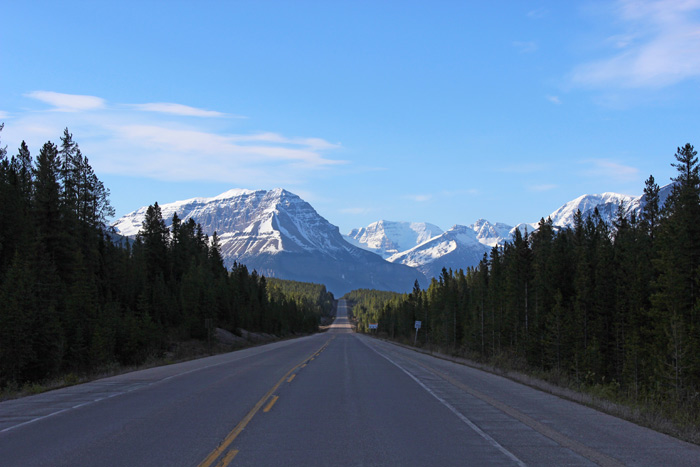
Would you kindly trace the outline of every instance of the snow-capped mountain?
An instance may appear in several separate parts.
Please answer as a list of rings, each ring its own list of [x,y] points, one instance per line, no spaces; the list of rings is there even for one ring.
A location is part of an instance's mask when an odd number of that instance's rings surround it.
[[[502,223],[498,223],[492,224],[488,221],[484,219],[480,219],[476,222],[468,227],[476,232],[478,241],[482,244],[488,246],[488,247],[501,246],[512,238],[513,227]]]
[[[354,229],[348,234],[344,236],[348,242],[364,249],[377,253],[386,259],[395,254],[409,249],[443,233],[442,229],[429,223],[396,222],[384,220],[380,220],[365,227]]]
[[[170,226],[174,212],[184,221],[192,218],[201,225],[205,234],[218,233],[225,263],[229,268],[235,260],[267,276],[321,283],[337,295],[358,288],[371,288],[400,291],[409,291],[417,278],[422,285],[427,284],[426,277],[438,277],[442,268],[463,269],[477,265],[484,254],[512,239],[515,229],[531,233],[537,230],[538,223],[520,223],[514,227],[481,219],[468,226],[457,225],[445,232],[435,225],[427,223],[393,222],[384,220],[353,230],[346,237],[299,197],[283,189],[254,191],[236,189],[211,198],[197,198],[160,205],[167,226]],[[606,222],[613,222],[621,205],[628,217],[633,212],[639,216],[646,202],[643,196],[635,197],[613,193],[583,195],[565,204],[550,215],[555,228],[573,227],[574,214],[580,209],[584,219],[593,214],[595,207]],[[113,226],[124,236],[135,236],[141,227],[147,207],[144,207],[117,220]],[[659,195],[661,206],[672,190],[673,184],[661,187]]]
[[[584,219],[592,215],[596,207],[604,221],[611,223],[615,218],[620,207],[626,210],[629,209],[634,201],[640,198],[616,193],[602,193],[604,194],[584,195],[579,197],[565,204],[550,215],[553,225],[559,227],[573,227],[575,214],[579,209]]]
[[[344,240],[338,229],[317,213],[312,206],[294,194],[282,189],[268,191],[232,190],[212,198],[197,198],[160,205],[166,225],[170,226],[173,214],[177,212],[179,218],[185,221],[191,218],[201,225],[204,233],[211,235],[216,231],[219,236],[224,263],[228,268],[236,261],[267,276],[325,284],[336,296],[357,288],[373,288],[383,290],[409,291],[416,279],[424,285],[427,279],[417,271],[405,266],[386,262],[379,256],[350,244]],[[141,227],[147,207],[144,207],[117,220],[113,226],[123,235],[134,236]]]
[[[457,270],[478,264],[484,254],[491,250],[489,246],[480,242],[476,230],[471,226],[455,225],[446,232],[408,250],[391,256],[388,261],[407,265],[418,269],[427,277],[438,277],[443,268]]]
[[[429,278],[438,276],[443,268],[464,269],[478,265],[484,254],[489,252],[494,246],[503,246],[507,241],[511,241],[517,228],[522,233],[534,233],[538,228],[539,222],[521,223],[513,227],[502,223],[492,223],[484,219],[480,219],[467,227],[457,225],[451,229],[419,245],[413,246],[403,251],[398,248],[396,253],[387,258],[388,249],[384,245],[398,245],[398,243],[389,243],[390,236],[385,234],[379,227],[383,221],[372,224],[366,228],[354,229],[349,235],[356,240],[361,239],[365,246],[382,252],[388,261],[404,264],[418,269]],[[646,202],[643,196],[636,197],[614,193],[583,195],[567,203],[544,218],[551,217],[554,226],[558,228],[573,227],[575,213],[580,210],[584,219],[592,215],[597,208],[603,220],[610,225],[617,215],[618,209],[622,207],[627,218],[634,212],[639,217]],[[661,188],[659,194],[661,206],[672,190],[672,184]],[[392,223],[394,224],[415,225],[406,223]]]

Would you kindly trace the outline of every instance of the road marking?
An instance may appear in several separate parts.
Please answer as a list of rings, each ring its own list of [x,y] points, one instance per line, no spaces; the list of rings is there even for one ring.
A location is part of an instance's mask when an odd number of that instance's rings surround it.
[[[360,341],[376,353],[387,360],[401,370],[459,418],[464,423],[474,430],[478,434],[490,444],[516,463],[519,467],[524,467],[527,465],[511,452],[504,447],[465,416],[457,409],[448,402],[439,396],[428,387],[415,376],[396,362],[386,355],[380,353],[377,349],[360,339]]]
[[[500,410],[531,428],[561,445],[601,466],[622,466],[623,464],[617,460],[592,448],[574,440],[564,435],[552,428],[538,421],[514,408],[478,391],[455,379],[418,361],[406,356],[402,357],[415,363],[436,376],[441,378],[454,386],[487,403]]]
[[[268,400],[284,381],[298,368],[305,366],[304,362],[308,361],[308,356],[298,364],[293,367],[262,397],[248,413],[224,439],[220,445],[211,452],[198,467],[210,467],[213,463],[228,447],[237,437],[262,407],[264,403]],[[330,339],[323,345],[326,346],[333,339]]]
[[[280,396],[274,395],[269,402],[265,407],[263,410],[264,413],[266,413],[270,411],[272,407],[276,402]]]
[[[295,378],[296,374],[297,373],[293,374],[288,378],[287,382],[290,383],[291,383],[294,378]]]
[[[0,433],[8,432],[15,429],[38,421],[92,404],[107,399],[128,394],[136,390],[148,388],[153,385],[196,372],[236,362],[264,354],[282,347],[285,347],[290,344],[284,344],[249,355],[242,356],[231,360],[227,360],[191,369],[162,378],[149,381],[143,381],[143,384],[138,384],[132,387],[128,387],[112,394],[79,404],[73,407],[63,408],[51,413],[33,418],[17,424],[1,429]],[[101,380],[85,383],[87,386],[100,381]],[[146,370],[136,370],[140,372]],[[289,343],[293,342],[290,339]],[[333,339],[332,337],[328,342]]]
[[[307,365],[305,362],[304,364],[299,367],[302,368],[303,368],[307,366]]]
[[[239,450],[231,449],[226,455],[216,466],[217,467],[227,467],[233,459],[239,452]]]

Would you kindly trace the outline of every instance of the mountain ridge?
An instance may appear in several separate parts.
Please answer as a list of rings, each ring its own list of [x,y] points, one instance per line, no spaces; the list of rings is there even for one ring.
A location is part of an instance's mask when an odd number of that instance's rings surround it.
[[[350,244],[344,240],[338,228],[317,213],[311,205],[287,190],[277,188],[272,190],[231,190],[211,198],[194,198],[160,205],[165,224],[169,227],[176,212],[183,222],[191,218],[201,225],[203,233],[210,235],[217,232],[225,266],[230,268],[236,261],[267,276],[325,284],[329,291],[341,295],[356,288],[372,288],[405,292],[410,290],[417,279],[422,286],[427,284],[426,278],[418,271],[403,265],[385,262],[380,256]],[[146,209],[145,206],[119,219],[112,225],[123,235],[136,235],[142,224]]]

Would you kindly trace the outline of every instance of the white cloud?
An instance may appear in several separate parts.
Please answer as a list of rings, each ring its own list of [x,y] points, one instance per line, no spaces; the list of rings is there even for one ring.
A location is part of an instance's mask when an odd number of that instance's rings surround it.
[[[432,199],[433,197],[432,195],[428,194],[417,194],[413,195],[408,195],[404,196],[404,198],[415,202],[426,202]]]
[[[573,84],[588,87],[655,88],[672,85],[687,79],[700,77],[700,19],[697,14],[700,10],[700,0],[620,0],[612,11],[615,20],[629,30],[609,37],[604,42],[613,46],[615,52],[609,57],[583,64],[575,68],[570,76]]]
[[[266,133],[260,133],[249,135],[240,135],[231,137],[231,141],[242,143],[260,142],[267,143],[275,143],[287,145],[296,145],[305,146],[314,150],[338,149],[341,145],[331,143],[319,138],[288,138],[275,133],[268,132]]]
[[[583,170],[585,175],[597,177],[602,177],[621,182],[625,182],[636,181],[639,173],[639,169],[621,164],[617,162],[606,159],[591,159],[580,162],[583,164],[590,165],[589,169]]]
[[[133,104],[132,107],[138,110],[176,115],[181,116],[206,117],[223,117],[227,115],[217,111],[206,110],[175,103],[148,103],[144,104]]]
[[[536,41],[515,41],[511,44],[516,48],[522,53],[532,53],[538,50],[539,47]]]
[[[315,145],[319,144],[315,139],[308,144],[306,139],[291,139],[282,137],[269,143],[282,142],[285,146],[269,144],[260,144],[256,145],[238,144],[253,141],[260,141],[256,135],[228,135],[196,130],[150,125],[122,125],[114,128],[115,136],[123,140],[136,141],[147,147],[176,154],[191,154],[199,157],[206,156],[223,159],[232,158],[244,159],[252,163],[259,163],[265,161],[289,161],[318,166],[338,164],[343,162],[324,158],[318,151]]]
[[[58,93],[49,91],[34,91],[26,94],[26,96],[43,102],[53,106],[55,111],[70,112],[74,112],[101,109],[105,107],[105,100],[98,97],[86,95],[79,95]]]
[[[10,117],[9,113],[2,111],[0,111],[0,119],[5,119]]]
[[[546,17],[548,14],[548,10],[547,10],[543,8],[538,8],[528,12],[526,16],[532,19],[540,19]]]
[[[57,140],[67,126],[98,173],[133,176],[170,181],[210,181],[245,186],[301,186],[322,172],[326,172],[346,163],[326,155],[341,146],[317,137],[295,137],[273,132],[244,133],[222,130],[222,120],[190,119],[192,112],[143,112],[141,108],[125,104],[105,105],[105,100],[98,97],[68,95],[36,90],[26,96],[52,104],[53,107],[42,111],[24,111],[12,116],[12,125],[3,132],[3,140],[12,146],[25,139],[34,152],[47,140]],[[163,109],[183,110],[195,108],[173,104]],[[59,114],[56,109],[72,111]],[[239,128],[242,122],[238,119],[235,126]]]
[[[546,96],[546,99],[552,103],[558,105],[559,105],[562,103],[559,97],[557,96]]]

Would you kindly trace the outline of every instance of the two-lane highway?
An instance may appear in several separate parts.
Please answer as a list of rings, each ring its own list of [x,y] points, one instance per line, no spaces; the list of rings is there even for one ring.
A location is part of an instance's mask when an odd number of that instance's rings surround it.
[[[146,370],[22,399],[0,403],[0,465],[154,465],[185,466],[348,465],[700,465],[700,448],[491,374],[415,352],[365,336],[353,334],[346,317],[346,304],[341,301],[337,318],[329,332],[165,367]]]

